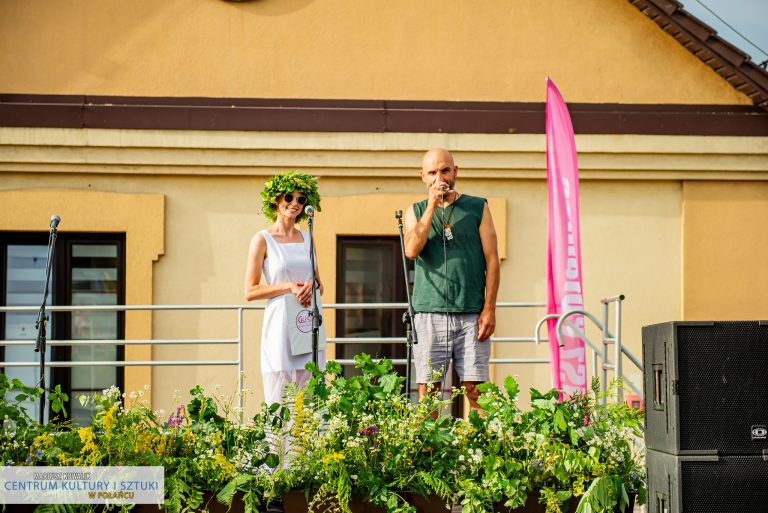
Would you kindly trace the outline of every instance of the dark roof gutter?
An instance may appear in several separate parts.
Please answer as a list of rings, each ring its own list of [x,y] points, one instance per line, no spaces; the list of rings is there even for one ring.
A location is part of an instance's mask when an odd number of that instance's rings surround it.
[[[545,107],[544,103],[350,100],[128,97],[0,94],[0,126],[78,128],[212,130],[354,132],[495,133],[545,133]],[[768,111],[749,105],[687,105],[593,104],[571,103],[569,107],[576,134],[707,135],[768,136]]]

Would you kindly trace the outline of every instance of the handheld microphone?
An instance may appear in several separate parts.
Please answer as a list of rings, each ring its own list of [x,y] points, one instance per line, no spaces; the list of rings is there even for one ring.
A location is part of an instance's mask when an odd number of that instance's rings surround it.
[[[52,230],[56,230],[58,225],[60,221],[60,217],[58,215],[54,215],[51,217],[50,224],[50,229]]]
[[[310,205],[306,205],[304,209],[305,214],[310,217],[314,217],[315,213],[315,208]]]
[[[443,192],[447,191],[446,190],[446,186],[445,185],[441,185],[440,187],[440,191]]]

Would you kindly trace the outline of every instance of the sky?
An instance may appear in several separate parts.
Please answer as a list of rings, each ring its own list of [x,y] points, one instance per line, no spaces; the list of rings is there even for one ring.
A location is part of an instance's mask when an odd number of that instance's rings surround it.
[[[687,11],[717,31],[720,37],[751,56],[753,62],[758,63],[768,60],[768,0],[679,0]],[[711,14],[704,6],[706,6],[762,50],[762,52],[746,41]]]

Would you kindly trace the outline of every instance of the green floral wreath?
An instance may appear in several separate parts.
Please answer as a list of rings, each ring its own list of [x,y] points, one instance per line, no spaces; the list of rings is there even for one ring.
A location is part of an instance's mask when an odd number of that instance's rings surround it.
[[[273,222],[276,221],[277,215],[276,207],[278,198],[284,194],[298,191],[307,197],[307,204],[313,206],[317,211],[321,211],[320,204],[320,197],[317,185],[317,179],[308,174],[293,171],[289,173],[276,174],[265,182],[264,187],[260,194],[262,201],[262,211],[266,218]],[[296,217],[296,222],[301,222],[309,217],[302,211],[300,215]]]

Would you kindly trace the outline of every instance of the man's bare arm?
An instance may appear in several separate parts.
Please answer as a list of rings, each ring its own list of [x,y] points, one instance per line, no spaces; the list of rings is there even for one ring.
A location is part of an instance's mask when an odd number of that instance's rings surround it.
[[[489,207],[487,202],[484,206],[483,215],[479,229],[482,247],[486,262],[485,300],[483,309],[478,320],[478,340],[484,340],[490,337],[495,329],[495,314],[500,278],[500,266],[498,254],[497,237]]]
[[[417,219],[412,205],[406,211],[405,222],[404,243],[406,256],[411,259],[418,257],[426,244],[431,226],[431,221],[435,210],[428,205],[421,219]]]

